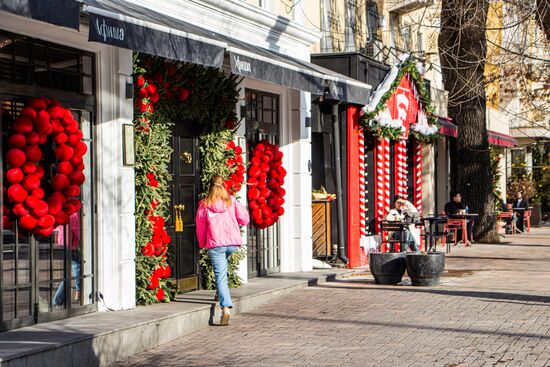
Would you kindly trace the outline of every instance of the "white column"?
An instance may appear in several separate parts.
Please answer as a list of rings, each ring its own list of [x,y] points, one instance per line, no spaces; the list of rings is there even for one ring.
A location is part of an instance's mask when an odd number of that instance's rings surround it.
[[[423,146],[422,153],[423,153],[422,162],[423,167],[422,168],[423,175],[422,176],[422,213],[427,214],[434,213],[435,209],[435,187],[437,179],[435,176],[435,157],[433,145],[427,144]]]
[[[133,114],[132,99],[125,96],[126,83],[132,81],[132,51],[114,48],[107,48],[98,54],[98,121],[96,125],[96,138],[97,226],[98,270],[98,291],[103,293],[106,306],[114,310],[134,308],[135,304],[135,192],[133,167],[123,167],[123,159],[122,124],[132,124]]]
[[[281,272],[306,271],[312,269],[312,249],[311,170],[311,128],[306,126],[306,118],[311,117],[311,93],[288,90],[286,101],[286,107],[283,106],[283,111],[288,111],[288,116],[282,127],[282,138],[281,145],[284,153],[283,164],[288,172],[285,184],[287,196],[285,206],[285,214],[281,223]]]

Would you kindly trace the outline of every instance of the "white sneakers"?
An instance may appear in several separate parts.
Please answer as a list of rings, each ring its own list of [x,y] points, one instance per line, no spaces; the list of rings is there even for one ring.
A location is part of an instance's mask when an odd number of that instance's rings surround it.
[[[220,322],[220,326],[227,326],[229,325],[229,321],[231,316],[229,307],[224,307],[222,310],[222,314]]]

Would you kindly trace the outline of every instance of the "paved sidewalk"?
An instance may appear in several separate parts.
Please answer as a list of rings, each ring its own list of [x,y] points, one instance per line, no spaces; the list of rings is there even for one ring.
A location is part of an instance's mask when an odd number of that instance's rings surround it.
[[[550,229],[535,229],[529,234],[506,238],[510,242],[497,245],[476,245],[472,248],[454,248],[447,260],[446,273],[440,286],[426,288],[403,286],[376,286],[370,275],[366,274],[299,290],[272,303],[233,318],[231,327],[210,327],[120,362],[117,366],[372,366],[550,366]]]

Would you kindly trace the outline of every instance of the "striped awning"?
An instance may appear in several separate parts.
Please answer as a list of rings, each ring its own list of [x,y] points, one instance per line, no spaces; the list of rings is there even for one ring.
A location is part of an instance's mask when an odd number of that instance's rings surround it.
[[[518,144],[517,140],[510,136],[510,135],[499,133],[489,130],[487,130],[488,136],[488,140],[490,145],[500,146],[505,147],[510,147],[517,146]]]
[[[455,139],[458,135],[458,126],[451,122],[452,121],[450,118],[442,117],[438,117],[438,120],[441,126],[440,125],[439,133],[445,136],[455,137]]]

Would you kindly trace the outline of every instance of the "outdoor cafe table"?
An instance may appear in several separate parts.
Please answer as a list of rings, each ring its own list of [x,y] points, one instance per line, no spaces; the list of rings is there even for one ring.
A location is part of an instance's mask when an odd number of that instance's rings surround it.
[[[468,240],[467,225],[469,218],[470,220],[474,220],[480,215],[476,213],[466,213],[464,214],[454,214],[448,215],[449,218],[454,219],[460,219],[462,222],[462,238],[460,242],[465,245],[466,244]]]
[[[437,237],[444,235],[446,234],[443,231],[439,232],[439,225],[447,223],[448,219],[446,216],[437,216],[430,215],[423,217],[423,221],[428,222],[428,231],[425,233],[427,249],[428,252],[433,252],[437,251],[436,246]]]

